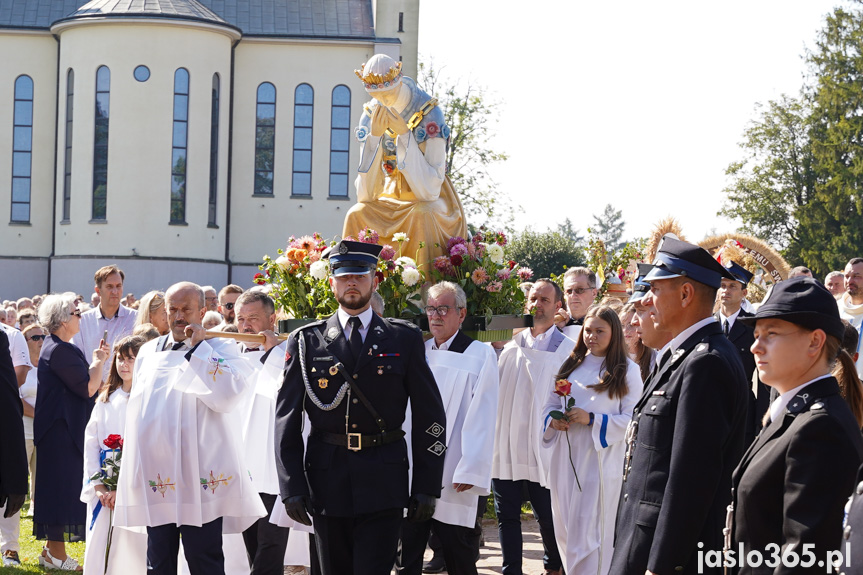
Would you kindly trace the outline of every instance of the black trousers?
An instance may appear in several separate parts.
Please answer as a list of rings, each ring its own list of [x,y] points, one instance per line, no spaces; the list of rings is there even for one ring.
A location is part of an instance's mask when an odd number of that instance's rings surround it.
[[[259,519],[243,533],[243,537],[251,570],[249,575],[284,575],[284,558],[290,529],[270,523],[269,518],[278,498],[274,495],[263,493],[259,493],[267,512],[265,516]]]
[[[396,560],[400,525],[403,517],[403,508],[385,510],[355,517],[332,517],[315,513],[314,518],[314,529],[318,554],[322,575],[389,575]]]
[[[422,523],[415,523],[403,520],[401,528],[401,535],[396,567],[396,572],[400,575],[421,575],[424,552],[432,529],[440,541],[448,575],[477,575],[476,562],[479,546],[481,529],[476,526],[472,528],[448,524],[433,519]]]
[[[222,517],[198,527],[170,524],[147,528],[148,538],[147,551],[148,575],[177,575],[180,536],[182,536],[185,557],[188,564],[191,575],[225,575],[222,539]]]

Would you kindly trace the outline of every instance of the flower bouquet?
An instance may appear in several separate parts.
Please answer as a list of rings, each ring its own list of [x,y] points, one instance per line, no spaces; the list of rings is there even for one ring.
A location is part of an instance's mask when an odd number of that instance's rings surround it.
[[[508,240],[503,232],[488,232],[482,229],[469,240],[456,236],[448,240],[444,255],[435,258],[431,274],[435,281],[450,281],[460,284],[467,297],[467,315],[484,321],[465,321],[465,329],[473,337],[486,341],[510,339],[512,327],[498,328],[493,326],[493,316],[517,316],[520,323],[524,310],[525,294],[518,285],[533,278],[533,272],[530,268],[518,266],[517,262],[507,259],[505,249]],[[491,333],[480,336],[470,328],[476,327],[478,331],[491,330],[498,333]]]
[[[329,316],[337,310],[338,304],[327,280],[329,273],[327,260],[321,260],[321,254],[328,246],[319,233],[309,236],[291,237],[285,250],[278,249],[279,256],[274,260],[265,254],[263,263],[258,267],[264,272],[255,274],[254,281],[259,285],[268,286],[277,308],[290,318],[299,319],[305,318],[318,319]]]
[[[384,317],[414,317],[421,312],[421,296],[420,289],[425,279],[425,275],[415,260],[402,254],[402,245],[409,240],[405,233],[400,232],[393,235],[393,239],[398,245],[397,249],[385,243],[381,251],[376,272],[379,282],[377,290],[384,302]],[[359,233],[359,241],[378,244],[379,235],[373,230],[367,228]],[[420,250],[425,244],[420,241]]]

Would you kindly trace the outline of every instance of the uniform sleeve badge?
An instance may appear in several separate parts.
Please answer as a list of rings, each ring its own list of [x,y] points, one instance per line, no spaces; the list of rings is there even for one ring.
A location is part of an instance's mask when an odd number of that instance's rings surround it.
[[[441,441],[437,441],[429,447],[427,450],[437,456],[443,455],[446,450],[445,446]]]

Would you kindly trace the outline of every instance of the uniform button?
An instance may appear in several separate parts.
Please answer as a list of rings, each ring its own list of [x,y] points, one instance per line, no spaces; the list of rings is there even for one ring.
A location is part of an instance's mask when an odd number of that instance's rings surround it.
[[[843,536],[845,540],[849,540],[852,532],[850,524],[849,526],[846,526],[843,532]]]
[[[624,498],[623,496],[624,501],[627,501],[628,499],[628,494],[624,494]]]
[[[357,404],[358,403],[358,399],[354,398],[352,401],[353,404]]]
[[[352,423],[351,428],[355,429],[357,428],[357,424],[353,424]]]
[[[859,495],[863,494],[863,482],[859,482],[856,488],[856,493]]]
[[[652,405],[654,406],[651,406],[651,411],[654,411],[656,409],[656,405]]]
[[[354,374],[353,377],[356,380],[358,378],[358,374]]]

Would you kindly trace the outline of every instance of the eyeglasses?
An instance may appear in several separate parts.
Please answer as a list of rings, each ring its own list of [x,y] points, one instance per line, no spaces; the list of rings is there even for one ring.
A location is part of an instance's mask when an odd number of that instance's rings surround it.
[[[228,310],[233,310],[235,306],[235,303],[231,302],[224,304],[223,308],[224,307]]]
[[[31,336],[28,338],[32,341],[39,341],[44,339],[47,337],[43,334],[39,334]]]
[[[433,306],[428,306],[425,308],[425,312],[428,317],[431,317],[436,314],[440,317],[445,317],[450,309],[455,309],[457,310],[462,308],[449,306],[444,305],[435,307]]]
[[[81,319],[82,313],[80,310],[73,310],[75,311],[71,311],[70,314],[75,316]]]
[[[573,293],[577,295],[581,295],[591,290],[595,289],[596,288],[592,288],[588,287],[589,288],[571,288],[564,291],[568,295],[572,295]]]

